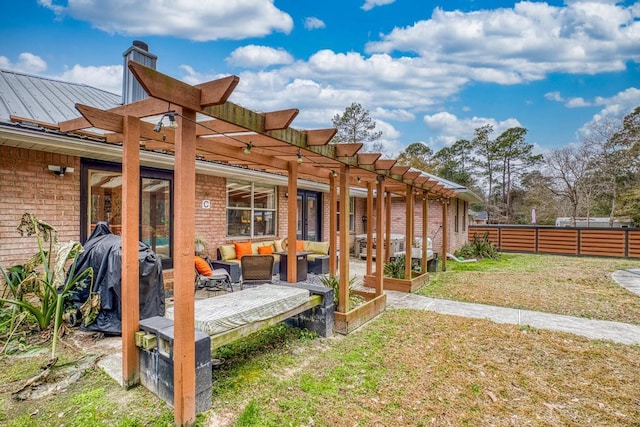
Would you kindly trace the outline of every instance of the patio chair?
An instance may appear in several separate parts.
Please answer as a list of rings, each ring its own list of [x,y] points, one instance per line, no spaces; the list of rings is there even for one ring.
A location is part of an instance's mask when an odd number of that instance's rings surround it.
[[[241,259],[241,270],[242,274],[241,285],[243,288],[248,285],[250,287],[257,285],[268,283],[272,283],[273,279],[273,271],[274,259],[273,255],[265,254],[254,254],[252,255],[244,255]]]
[[[209,291],[224,291],[233,292],[231,277],[225,269],[220,268],[216,269],[212,267],[211,262],[208,258],[195,257],[195,290],[201,289],[205,289]]]

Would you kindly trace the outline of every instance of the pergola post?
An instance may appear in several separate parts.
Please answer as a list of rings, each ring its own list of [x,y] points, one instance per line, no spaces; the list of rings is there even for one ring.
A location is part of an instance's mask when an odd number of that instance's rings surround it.
[[[336,179],[333,173],[329,177],[329,254],[330,258],[329,263],[329,274],[335,277],[337,270],[337,246],[338,242],[337,237],[337,198]]]
[[[287,235],[288,242],[287,255],[287,281],[290,283],[297,283],[297,218],[297,183],[298,165],[296,161],[288,161],[288,190],[287,209],[288,213],[287,222],[288,226]]]
[[[428,198],[426,193],[423,193],[422,200],[422,235],[421,272],[423,273],[427,272],[427,253],[428,249],[427,245],[428,237]]]
[[[121,303],[122,359],[122,373],[123,387],[128,388],[139,383],[138,350],[135,344],[135,334],[139,326],[139,249],[138,245],[139,237],[139,222],[140,214],[139,210],[140,180],[140,119],[130,116],[124,116],[123,121],[122,198],[122,270],[121,285],[122,299]]]
[[[366,207],[367,223],[366,233],[367,237],[366,244],[366,275],[371,276],[373,271],[372,266],[372,257],[373,235],[372,231],[373,219],[373,182],[367,182],[367,200]],[[378,237],[377,233],[376,235],[377,239]]]
[[[385,246],[385,261],[389,263],[391,255],[391,219],[392,221],[391,212],[391,206],[392,208],[391,199],[391,192],[386,192],[386,210],[385,221],[386,223],[384,236]]]
[[[339,287],[338,306],[337,311],[344,313],[348,311],[349,303],[349,218],[350,214],[349,197],[349,177],[350,173],[349,166],[342,164],[340,175],[340,250],[341,254],[340,258],[339,277]]]
[[[412,261],[412,248],[414,232],[414,197],[412,187],[407,184],[406,189],[406,210],[405,217],[406,221],[405,226],[405,279],[409,280],[411,279]]]
[[[442,260],[442,271],[446,271],[447,256],[448,246],[448,223],[447,225],[448,217],[448,199],[442,199]]]
[[[195,152],[196,132],[195,125],[196,115],[194,110],[184,108],[178,118],[178,128],[175,134],[175,192],[173,217],[175,226],[174,273],[174,413],[176,425],[191,425],[195,423],[196,408],[195,403],[195,356],[194,281],[195,191]]]
[[[377,239],[376,246],[376,263],[375,286],[375,295],[377,296],[382,295],[383,291],[384,270],[383,265],[383,244],[384,240],[383,226],[384,208],[383,210],[384,196],[384,181],[382,177],[378,177],[377,181],[376,196],[376,235]]]

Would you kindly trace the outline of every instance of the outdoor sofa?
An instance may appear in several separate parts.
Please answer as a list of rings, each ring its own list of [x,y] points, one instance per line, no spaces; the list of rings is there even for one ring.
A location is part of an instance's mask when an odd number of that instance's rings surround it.
[[[220,245],[217,250],[217,259],[212,262],[214,268],[224,268],[229,274],[233,283],[239,282],[241,277],[241,269],[240,256],[246,254],[271,254],[274,258],[274,262],[273,273],[276,274],[279,270],[280,256],[276,253],[285,251],[286,244],[283,246],[284,239],[275,239],[256,242],[238,242]],[[308,272],[316,274],[323,274],[328,273],[329,263],[329,246],[328,242],[318,242],[302,240],[296,242],[299,251],[310,252],[307,256],[308,266]]]

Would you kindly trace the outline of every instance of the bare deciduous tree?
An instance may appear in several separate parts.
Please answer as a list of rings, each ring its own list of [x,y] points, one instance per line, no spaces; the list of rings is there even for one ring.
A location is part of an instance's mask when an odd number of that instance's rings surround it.
[[[573,146],[568,146],[555,150],[546,156],[547,175],[550,179],[547,188],[554,194],[568,201],[571,207],[570,211],[571,225],[575,226],[582,193],[581,186],[585,184],[585,180],[589,170],[589,166],[591,162],[591,153],[582,146],[577,147]]]

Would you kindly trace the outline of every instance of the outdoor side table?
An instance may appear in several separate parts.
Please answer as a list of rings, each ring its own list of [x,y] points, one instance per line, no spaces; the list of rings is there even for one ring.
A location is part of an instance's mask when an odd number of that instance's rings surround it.
[[[308,272],[308,268],[307,255],[311,252],[298,251],[296,254],[296,264],[297,262],[296,271],[297,271],[296,282],[302,282],[307,280]],[[288,273],[287,269],[288,261],[288,254],[287,250],[282,252],[277,252],[278,255],[280,255],[280,263],[279,267],[280,279],[282,281],[288,281]]]

